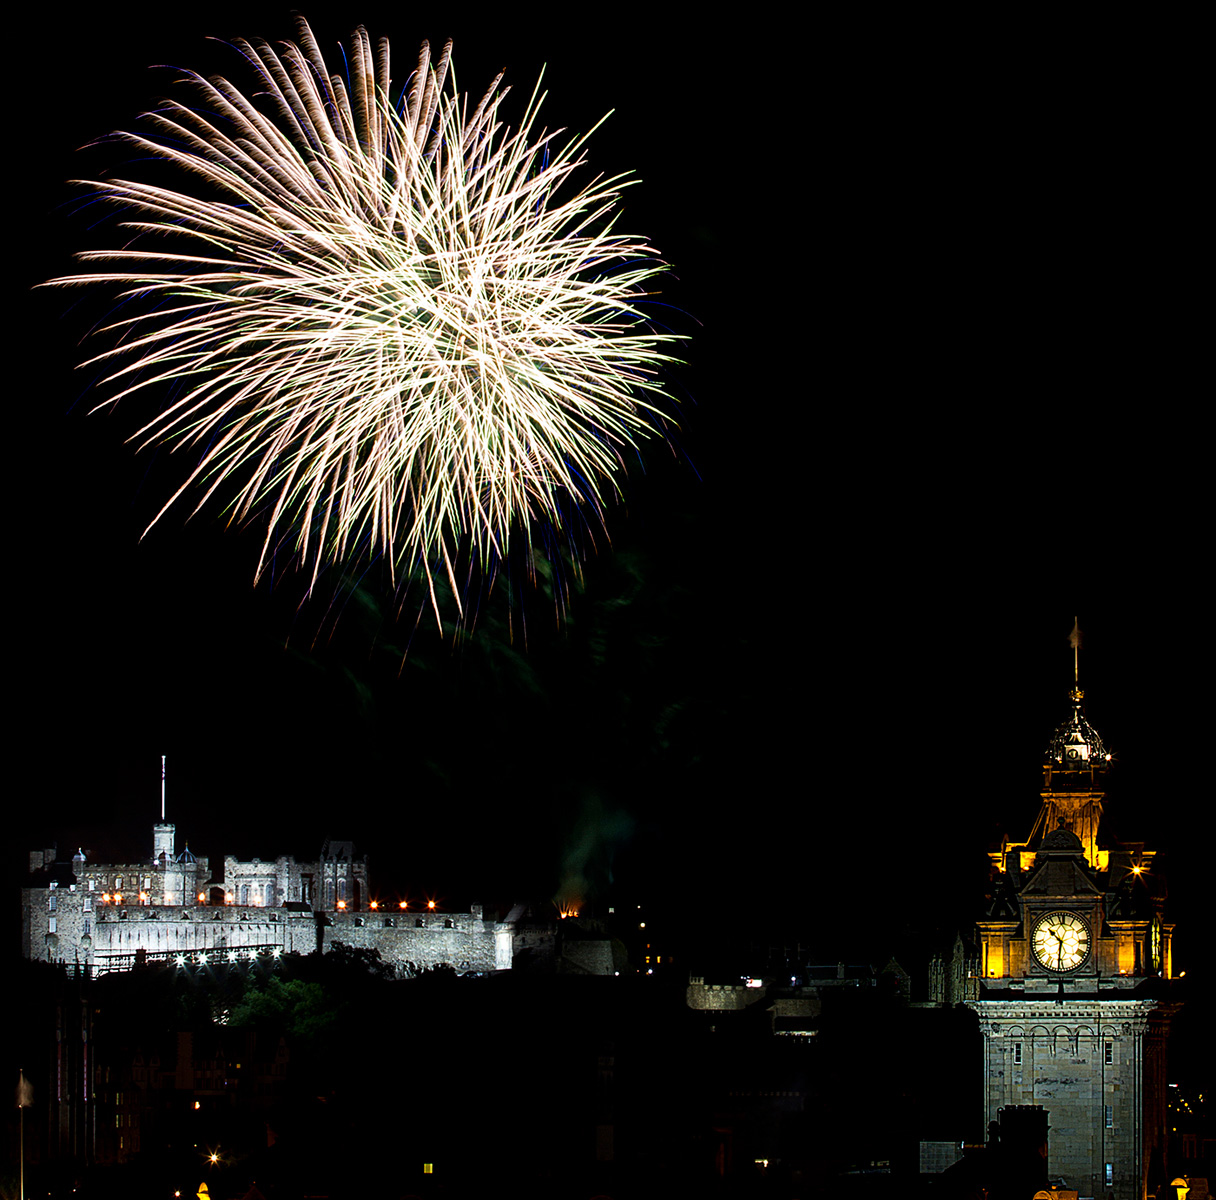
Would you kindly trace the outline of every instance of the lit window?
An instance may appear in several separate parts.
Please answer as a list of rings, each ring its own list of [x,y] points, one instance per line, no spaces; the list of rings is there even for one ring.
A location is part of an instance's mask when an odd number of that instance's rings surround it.
[[[1112,1130],[1114,1122],[1113,1119],[1114,1114],[1112,1105],[1106,1105],[1104,1108],[1104,1119],[1105,1127]]]
[[[1104,1061],[1105,1065],[1113,1065],[1113,1042],[1107,1041],[1104,1046]]]
[[[1113,1164],[1109,1162],[1105,1164],[1105,1183],[1108,1187],[1113,1184]]]

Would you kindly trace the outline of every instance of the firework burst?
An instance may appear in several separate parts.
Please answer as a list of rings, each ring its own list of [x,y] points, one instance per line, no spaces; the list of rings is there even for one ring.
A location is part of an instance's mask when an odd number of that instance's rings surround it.
[[[629,447],[663,425],[661,372],[671,336],[653,333],[640,308],[664,265],[644,241],[616,233],[612,221],[625,176],[576,185],[568,179],[584,162],[585,139],[538,131],[539,83],[516,130],[499,118],[501,74],[476,104],[448,85],[450,42],[433,65],[427,43],[399,103],[390,99],[389,46],[355,30],[346,78],[329,72],[309,27],[301,20],[295,41],[274,49],[262,42],[233,43],[257,76],[256,94],[187,72],[196,103],[166,102],[145,117],[149,131],[113,137],[186,173],[188,190],[122,179],[84,184],[120,208],[133,238],[124,249],[84,253],[81,261],[107,264],[51,283],[117,285],[139,314],[106,325],[118,344],[90,362],[107,364],[112,404],[147,387],[171,396],[135,439],[194,447],[198,463],[152,524],[186,492],[203,492],[194,511],[217,493],[235,519],[260,518],[267,526],[258,576],[280,546],[288,546],[316,579],[323,565],[384,557],[398,581],[424,574],[438,617],[434,577],[446,573],[457,596],[456,563],[477,564],[492,576],[514,535],[530,546],[538,522],[568,534],[569,512],[600,522]]]

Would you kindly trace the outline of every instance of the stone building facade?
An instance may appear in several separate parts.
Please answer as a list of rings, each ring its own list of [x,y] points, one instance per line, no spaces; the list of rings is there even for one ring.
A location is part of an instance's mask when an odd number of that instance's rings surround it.
[[[512,926],[486,919],[479,904],[466,913],[382,911],[369,890],[366,858],[356,858],[351,842],[326,841],[316,862],[298,862],[290,856],[244,861],[226,855],[221,876],[212,880],[208,858],[197,858],[187,849],[175,854],[175,826],[163,821],[153,827],[152,855],[143,863],[99,864],[87,862],[83,851],[61,862],[53,849],[31,852],[29,884],[22,891],[22,952],[25,957],[77,966],[93,974],[128,968],[138,961],[175,960],[181,963],[211,961],[217,955],[233,958],[330,950],[337,943],[376,951],[404,974],[445,964],[459,971],[493,971],[512,967]]]

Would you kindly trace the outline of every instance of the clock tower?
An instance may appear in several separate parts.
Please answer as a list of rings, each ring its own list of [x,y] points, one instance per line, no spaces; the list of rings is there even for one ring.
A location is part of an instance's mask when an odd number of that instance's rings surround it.
[[[985,1124],[995,1121],[1004,1106],[1038,1105],[1048,1117],[1048,1175],[1085,1196],[1143,1200],[1150,1180],[1163,1174],[1166,1120],[1165,1040],[1169,1018],[1178,1005],[1170,1003],[1172,925],[1164,919],[1164,891],[1152,869],[1154,853],[1141,843],[1105,844],[1099,835],[1106,776],[1113,759],[1083,713],[1084,694],[1076,683],[1069,694],[1071,711],[1047,744],[1040,812],[1027,840],[992,851],[993,889],[984,918],[977,923],[979,994],[967,1004],[977,1014],[983,1038]]]

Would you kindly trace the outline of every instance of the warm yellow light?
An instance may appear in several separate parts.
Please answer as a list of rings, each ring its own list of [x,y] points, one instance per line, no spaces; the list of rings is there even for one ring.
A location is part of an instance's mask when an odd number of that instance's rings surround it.
[[[373,900],[370,904],[370,909],[374,910],[378,909],[378,902]]]
[[[194,1111],[197,1113],[199,1109],[203,1107],[201,1103],[197,1099],[194,1103]]]
[[[1139,865],[1135,865],[1132,869],[1133,874],[1138,875],[1142,873],[1143,868]]]
[[[234,899],[234,894],[230,892],[225,894],[225,903],[232,903]]]
[[[201,902],[205,902],[206,898],[206,893],[201,891],[198,895],[198,900]]]
[[[146,902],[148,898],[147,893],[141,891],[139,894],[139,900],[142,902]]]
[[[122,899],[121,893],[115,893],[114,898],[115,903],[121,903]]]
[[[104,903],[108,903],[111,901],[111,897],[109,893],[102,893],[102,899]]]
[[[338,900],[337,905],[338,909],[344,910],[346,907],[346,902],[343,900]]]
[[[436,904],[434,900],[428,900],[427,908],[432,910],[436,908]]]
[[[219,1156],[217,1152],[212,1152],[209,1156],[210,1163],[214,1163],[218,1162]]]
[[[399,903],[399,908],[404,909],[408,908],[408,902],[405,900],[401,900]]]

